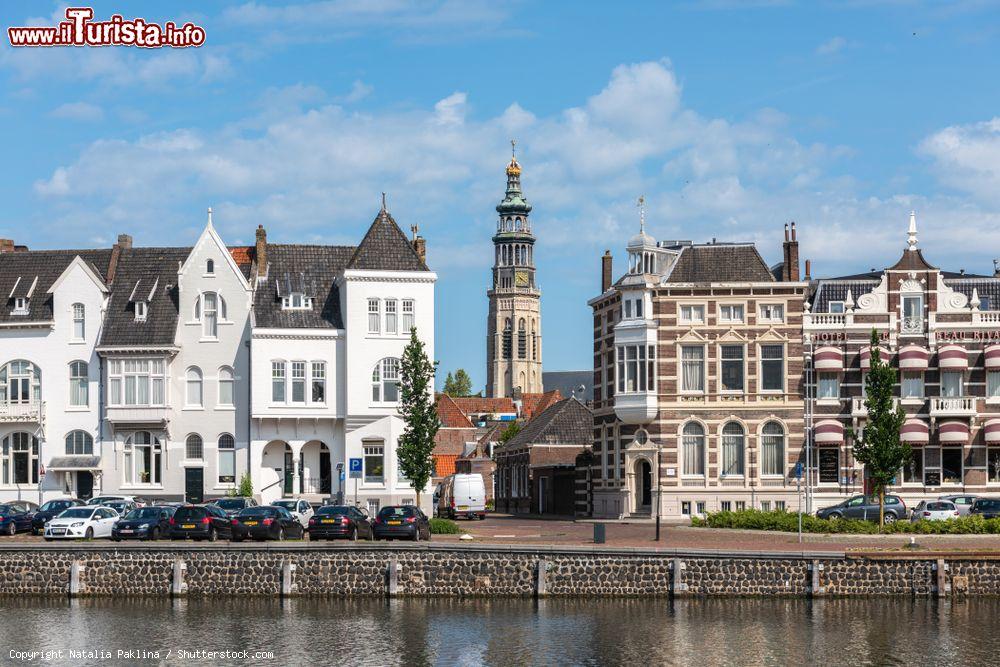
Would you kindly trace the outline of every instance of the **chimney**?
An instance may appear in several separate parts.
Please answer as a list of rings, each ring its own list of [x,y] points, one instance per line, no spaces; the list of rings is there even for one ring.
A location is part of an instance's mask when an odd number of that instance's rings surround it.
[[[412,241],[413,248],[422,262],[426,264],[426,240],[421,236],[416,236]]]
[[[601,291],[602,294],[610,289],[613,278],[613,258],[609,250],[606,250],[602,258]]]
[[[804,281],[811,281],[811,260],[807,259],[805,262],[805,272]]]
[[[119,234],[118,236],[117,245],[124,249],[131,249],[133,244],[133,240],[131,236],[127,234]]]
[[[799,253],[795,222],[791,222],[790,225],[785,224],[785,240],[783,244],[783,258],[782,281],[798,282],[800,280],[799,261]]]
[[[117,269],[117,265],[120,259],[121,251],[132,248],[133,240],[131,236],[127,234],[119,234],[116,242],[113,246],[107,272],[107,283],[113,283]]]
[[[0,239],[0,254],[7,253],[11,253],[15,252],[14,240],[10,239],[5,239]]]
[[[267,242],[266,231],[261,223],[256,230],[255,245],[255,258],[257,265],[257,274],[258,278],[263,277],[267,277],[268,270],[267,265],[267,255],[266,246]]]

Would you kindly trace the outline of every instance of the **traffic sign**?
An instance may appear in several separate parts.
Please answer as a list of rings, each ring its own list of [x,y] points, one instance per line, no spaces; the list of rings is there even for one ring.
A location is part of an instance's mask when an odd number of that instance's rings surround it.
[[[803,465],[801,461],[796,463],[795,472],[795,479],[801,479],[803,475]]]
[[[349,469],[351,478],[361,478],[362,474],[362,458],[349,458]]]
[[[339,479],[342,483],[345,479],[345,473],[342,469],[339,473]]]

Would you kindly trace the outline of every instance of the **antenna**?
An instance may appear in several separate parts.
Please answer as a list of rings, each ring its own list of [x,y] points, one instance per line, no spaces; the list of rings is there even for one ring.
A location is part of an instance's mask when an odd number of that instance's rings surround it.
[[[644,234],[645,210],[645,200],[644,195],[640,195],[638,199],[637,203],[640,213],[640,232]]]

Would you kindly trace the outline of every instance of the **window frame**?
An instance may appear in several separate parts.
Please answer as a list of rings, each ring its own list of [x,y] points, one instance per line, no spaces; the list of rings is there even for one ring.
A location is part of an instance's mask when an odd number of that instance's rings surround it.
[[[720,343],[718,350],[718,370],[719,392],[725,394],[732,394],[737,395],[746,393],[747,379],[747,360],[746,345],[741,343]],[[738,365],[740,377],[740,387],[736,389],[725,386],[726,382],[726,370],[727,366]],[[740,357],[736,358],[726,358],[724,350],[728,348],[735,348],[739,350]]]
[[[86,361],[80,360],[75,360],[69,363],[69,381],[70,387],[68,404],[70,408],[89,408],[89,365]],[[79,396],[82,396],[82,402],[78,402]],[[82,366],[82,374],[78,371]]]
[[[76,429],[67,433],[64,439],[65,451],[66,456],[93,456],[94,444],[93,436],[85,430],[80,429]]]
[[[786,392],[787,388],[787,348],[784,343],[774,342],[758,343],[758,392],[765,394],[782,394]],[[780,387],[776,388],[769,388],[764,386],[765,376],[765,363],[769,363],[780,362],[780,371],[778,375],[780,383]],[[765,348],[773,348],[780,349],[780,358],[770,357],[765,357]]]
[[[236,454],[235,439],[230,433],[222,433],[217,440],[217,484],[236,484]],[[224,457],[231,459],[232,467],[232,476],[222,474],[225,467],[223,464]]]
[[[703,302],[697,302],[695,303],[678,303],[678,321],[682,324],[706,324],[706,304]],[[696,319],[694,316],[695,311],[699,312],[700,316]],[[684,315],[687,308],[688,314]]]
[[[723,324],[742,324],[746,323],[746,307],[745,303],[739,302],[726,302],[717,304],[717,313],[718,323]],[[738,319],[734,314],[738,308],[739,314]],[[725,314],[728,309],[728,315]]]
[[[678,366],[678,385],[680,388],[680,393],[690,395],[703,395],[707,393],[707,356],[706,344],[700,343],[698,344],[680,344],[678,354],[679,363]],[[694,389],[688,388],[685,376],[685,368],[689,365],[693,365],[695,361],[700,362],[700,389]],[[695,349],[700,350],[701,355],[699,360],[684,360],[684,349]]]
[[[185,371],[185,409],[202,409],[205,407],[204,402],[205,395],[204,390],[204,374],[198,366],[190,366]],[[197,402],[192,402],[192,390],[193,386],[197,391]]]
[[[374,442],[368,442],[362,441],[363,482],[366,484],[385,484],[387,480],[385,465],[385,445],[384,441]],[[373,460],[378,459],[379,463],[378,469],[379,475],[369,475],[369,459]]]
[[[784,478],[787,470],[787,428],[780,422],[772,419],[767,421],[761,426],[759,447],[760,451],[760,458],[758,464],[761,478]],[[777,444],[779,467],[777,471],[769,470],[769,458],[766,454],[765,447],[773,447]],[[767,433],[769,425],[776,427],[781,433]],[[777,442],[767,442],[767,438],[777,438]]]
[[[185,460],[192,461],[204,461],[204,440],[200,434],[192,433],[186,436],[184,445],[185,447]]]
[[[367,300],[368,326],[368,335],[374,335],[381,334],[381,300],[370,296]]]
[[[785,304],[780,302],[767,302],[758,304],[758,321],[764,323],[774,323],[779,324],[785,322]],[[780,316],[776,317],[766,314],[766,309],[776,309],[780,312]]]
[[[707,430],[701,422],[690,420],[682,426],[680,435],[681,441],[681,463],[682,477],[687,478],[705,478],[707,473]],[[688,463],[689,459],[688,450],[690,446],[694,446],[698,448],[698,467],[696,472],[691,472],[688,468]],[[688,433],[689,427],[695,427],[700,430],[700,434]],[[696,443],[689,442],[687,438],[700,438],[700,442]]]
[[[86,340],[86,306],[82,303],[78,302],[71,305],[72,324],[71,337],[71,342],[81,342]]]
[[[169,404],[166,360],[161,357],[149,357],[133,358],[124,357],[108,359],[108,384],[106,395],[109,407],[165,407]],[[128,402],[129,388],[130,383],[135,397],[135,402]],[[144,385],[147,401],[142,403],[138,400]],[[159,390],[161,402],[155,402],[157,390]],[[129,370],[130,364],[134,370]]]
[[[727,478],[741,478],[745,477],[747,435],[746,427],[738,421],[728,421],[723,425],[720,434],[721,444],[720,470],[720,477]],[[735,458],[738,468],[737,472],[727,472],[727,457],[732,455],[732,450],[737,448],[732,445],[738,445],[738,454]],[[739,433],[727,432],[732,426],[739,430]],[[739,438],[738,444],[733,442],[733,438]]]

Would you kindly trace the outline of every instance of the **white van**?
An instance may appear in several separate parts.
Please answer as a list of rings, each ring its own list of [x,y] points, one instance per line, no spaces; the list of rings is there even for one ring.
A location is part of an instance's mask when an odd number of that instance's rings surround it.
[[[454,519],[458,516],[464,516],[469,519],[477,518],[481,520],[485,519],[485,508],[486,498],[485,485],[481,474],[454,474],[442,480],[438,503],[438,516]]]

